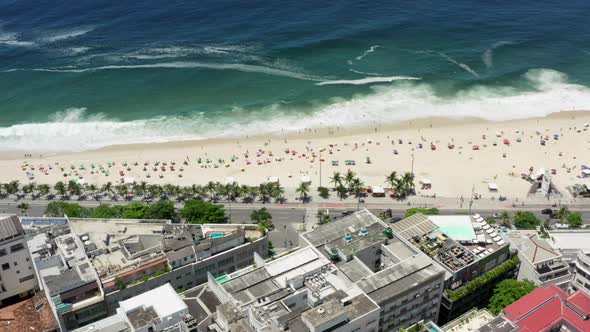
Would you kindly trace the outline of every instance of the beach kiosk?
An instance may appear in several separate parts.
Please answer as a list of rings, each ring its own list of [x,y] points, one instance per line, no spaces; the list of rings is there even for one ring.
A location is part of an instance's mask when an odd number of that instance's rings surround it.
[[[301,183],[303,184],[310,185],[311,183],[311,178],[307,175],[301,177]]]
[[[493,192],[497,192],[498,190],[497,184],[494,182],[489,182],[488,185],[489,190]]]
[[[375,197],[385,197],[385,189],[381,186],[374,186],[376,187],[372,187],[372,196]]]

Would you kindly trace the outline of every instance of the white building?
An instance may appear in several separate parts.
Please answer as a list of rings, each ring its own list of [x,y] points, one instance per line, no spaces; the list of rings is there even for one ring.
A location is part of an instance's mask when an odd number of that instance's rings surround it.
[[[183,302],[174,289],[170,284],[166,284],[146,292],[119,303],[119,307],[116,314],[76,330],[74,332],[149,332],[172,331],[186,331],[185,319],[189,315],[187,305]]]
[[[16,296],[25,296],[29,294],[38,287],[37,281],[26,242],[24,231],[17,216],[13,215],[0,215],[0,304],[7,299]]]
[[[590,295],[590,240],[590,231],[586,230],[569,230],[565,231],[552,231],[550,234],[550,240],[548,241],[555,249],[559,250],[572,268],[572,276],[571,288],[575,290],[581,289]]]

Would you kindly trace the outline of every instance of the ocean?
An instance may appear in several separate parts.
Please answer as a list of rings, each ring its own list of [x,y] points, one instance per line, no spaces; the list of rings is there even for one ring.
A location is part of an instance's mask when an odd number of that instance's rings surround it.
[[[555,111],[590,109],[590,1],[577,0],[565,1],[302,1],[86,1],[69,2],[0,0],[0,150],[75,151],[93,149],[115,144],[155,142],[292,131],[311,127],[362,126],[433,116],[459,117],[472,116],[500,120],[544,115]]]

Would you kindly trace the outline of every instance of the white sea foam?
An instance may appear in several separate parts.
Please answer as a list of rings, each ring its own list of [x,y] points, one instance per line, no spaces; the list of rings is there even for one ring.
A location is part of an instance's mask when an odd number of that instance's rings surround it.
[[[376,49],[380,47],[380,45],[373,45],[367,50],[363,52],[364,53],[360,55],[355,58],[358,61],[362,60],[364,58],[371,53],[373,53]]]
[[[351,80],[335,80],[323,81],[315,84],[319,86],[328,85],[362,85],[376,83],[387,83],[400,80],[420,80],[420,78],[408,76],[387,76],[383,77],[366,77],[361,79]]]
[[[212,63],[190,62],[168,62],[164,63],[141,64],[133,65],[111,65],[95,67],[81,68],[34,68],[28,69],[24,68],[10,69],[1,72],[26,71],[55,72],[56,73],[78,73],[107,70],[126,70],[141,69],[164,68],[199,68],[219,70],[234,70],[238,71],[264,74],[276,76],[288,77],[302,80],[317,81],[323,81],[320,77],[311,76],[303,73],[293,72],[285,70],[256,65],[233,63]]]
[[[376,73],[366,72],[360,71],[353,69],[349,69],[349,71],[359,74],[363,75],[376,76],[378,76],[382,74]]]
[[[72,47],[64,49],[64,53],[68,55],[74,56],[82,54],[87,52],[92,48],[88,47]]]
[[[488,49],[482,54],[482,60],[486,67],[491,68],[493,65],[493,54],[496,49],[506,45],[512,45],[517,43],[510,41],[499,41],[495,43]]]
[[[16,33],[2,31],[0,28],[0,46],[3,45],[17,47],[28,47],[36,45],[33,42],[29,41],[24,41],[19,39],[19,35]]]
[[[565,74],[547,69],[529,70],[522,78],[536,89],[529,91],[522,91],[510,86],[502,87],[475,86],[450,97],[442,97],[436,94],[432,87],[424,81],[407,81],[394,85],[372,87],[373,93],[363,96],[356,96],[349,100],[337,99],[304,116],[289,104],[278,103],[256,111],[245,111],[238,109],[227,110],[225,117],[212,119],[201,112],[185,117],[164,116],[145,120],[121,121],[100,115],[89,115],[82,109],[71,109],[55,115],[50,122],[21,124],[0,129],[0,150],[82,150],[96,148],[108,145],[234,136],[256,133],[290,131],[313,127],[370,125],[375,122],[388,123],[431,116],[454,117],[474,116],[492,120],[502,120],[542,116],[556,111],[590,109],[590,87],[569,83]]]
[[[448,61],[458,66],[474,76],[478,78],[480,77],[478,73],[476,72],[471,68],[467,65],[463,63],[457,61],[444,53],[440,52],[438,52],[439,55]]]
[[[45,37],[41,38],[41,42],[51,43],[64,40],[69,39],[75,38],[86,34],[94,30],[94,27],[82,27],[71,30],[56,31],[48,33]]]

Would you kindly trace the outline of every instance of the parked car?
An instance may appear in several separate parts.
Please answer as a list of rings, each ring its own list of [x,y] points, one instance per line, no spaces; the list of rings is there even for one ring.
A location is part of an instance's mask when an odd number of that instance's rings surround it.
[[[347,216],[355,212],[356,211],[346,210],[348,211],[343,211],[342,214],[343,216]]]
[[[553,214],[553,210],[549,208],[545,208],[547,209],[543,209],[541,212],[542,214],[547,215],[551,215]]]
[[[393,217],[390,219],[390,223],[393,223],[401,221],[403,219],[400,217]]]

